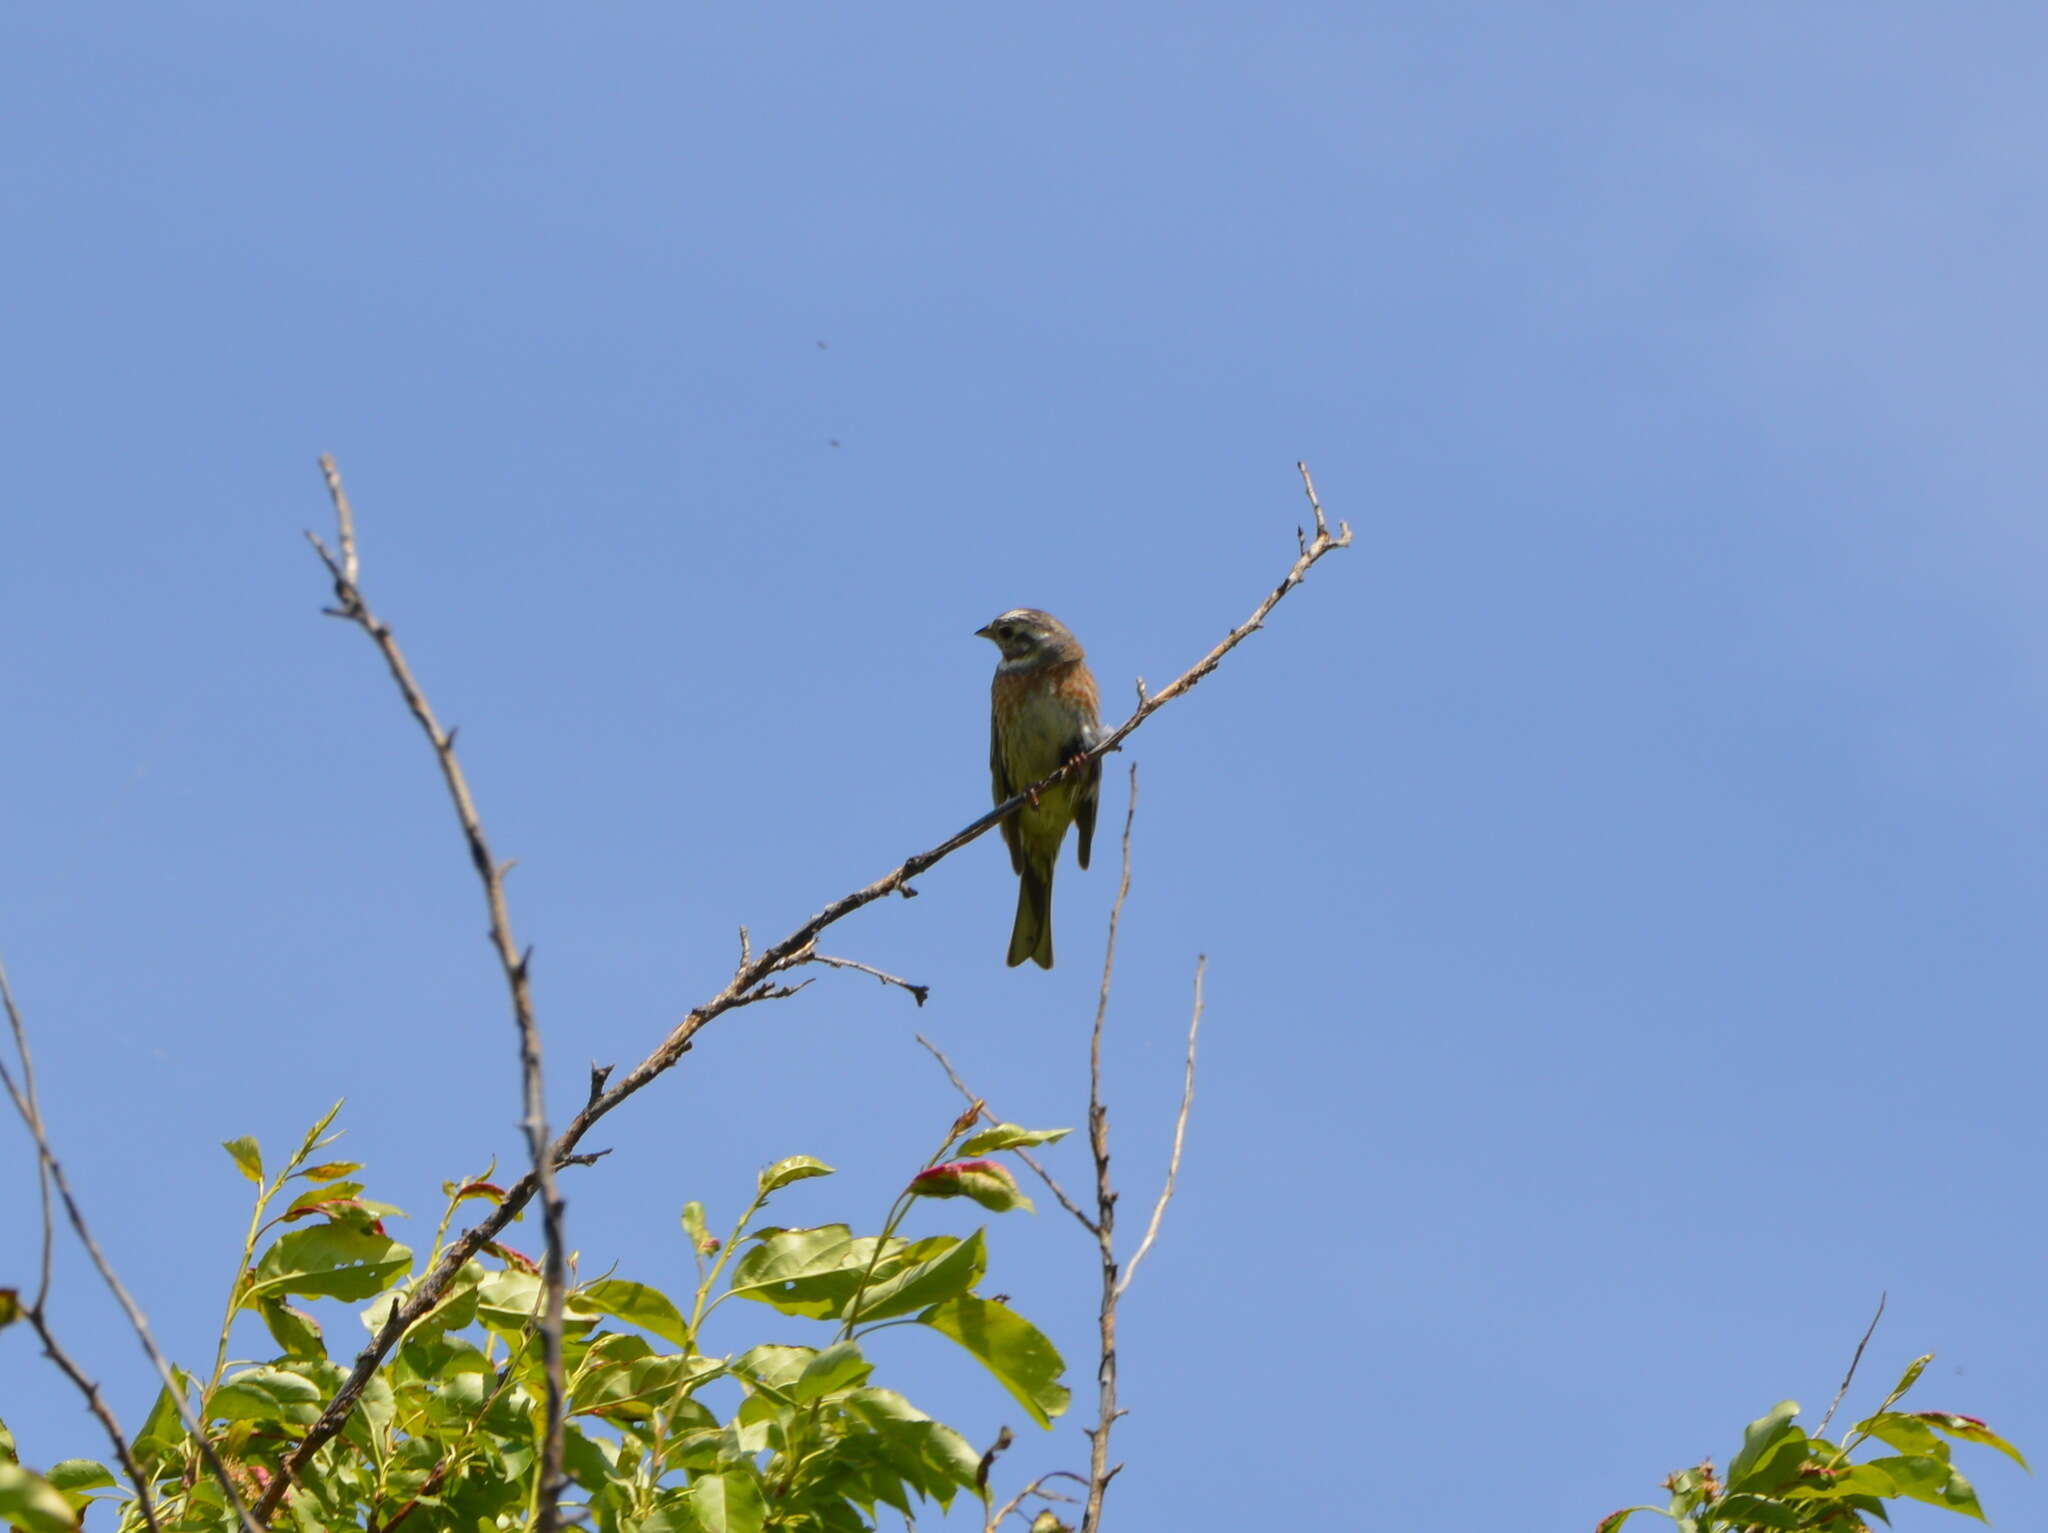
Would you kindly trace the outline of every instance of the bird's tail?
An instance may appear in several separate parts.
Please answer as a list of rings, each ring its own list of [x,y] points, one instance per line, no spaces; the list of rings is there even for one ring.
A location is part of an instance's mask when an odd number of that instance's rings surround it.
[[[1053,967],[1051,906],[1052,884],[1051,869],[1038,870],[1027,861],[1020,874],[1019,897],[1007,958],[1008,966],[1017,966],[1029,958],[1045,969]]]

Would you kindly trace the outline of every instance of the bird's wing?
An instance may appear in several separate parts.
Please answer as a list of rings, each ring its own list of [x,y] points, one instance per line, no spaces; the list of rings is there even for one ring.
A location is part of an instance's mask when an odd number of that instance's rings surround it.
[[[1000,805],[1015,795],[1018,789],[1010,780],[1003,752],[997,711],[992,696],[990,765],[994,803]],[[1010,853],[1014,872],[1021,874],[1024,869],[1017,815],[1012,815],[1001,822],[999,828]]]
[[[1074,789],[1073,804],[1074,822],[1077,833],[1077,864],[1085,871],[1088,867],[1098,808],[1102,765],[1099,758],[1090,762]]]

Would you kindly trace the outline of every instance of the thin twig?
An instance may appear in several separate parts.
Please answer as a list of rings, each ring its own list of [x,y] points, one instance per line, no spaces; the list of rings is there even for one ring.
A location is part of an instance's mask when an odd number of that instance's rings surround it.
[[[858,961],[825,955],[814,950],[800,957],[797,962],[815,963],[837,968],[859,971],[875,978],[886,986],[896,986],[911,994],[919,1008],[927,1001],[931,986],[912,983],[874,967]]]
[[[1069,1471],[1053,1471],[1038,1478],[1022,1489],[998,1510],[985,1519],[985,1533],[995,1533],[1001,1523],[1019,1512],[1025,1499],[1035,1496],[1049,1502],[1075,1503],[1078,1498],[1056,1494],[1044,1488],[1050,1480],[1066,1478],[1086,1487],[1087,1481],[1079,1475]]]
[[[1194,996],[1187,1042],[1183,1090],[1178,1111],[1167,1173],[1141,1242],[1124,1267],[1117,1289],[1119,1297],[1128,1290],[1138,1265],[1155,1242],[1166,1208],[1174,1193],[1181,1163],[1187,1126],[1195,1087],[1197,1038],[1204,1010],[1203,986],[1206,958],[1198,957],[1194,981]]]
[[[1136,764],[1129,771],[1129,796],[1121,843],[1121,876],[1108,921],[1103,971],[1090,1041],[1089,1139],[1095,1167],[1097,1208],[1095,1223],[1101,1275],[1101,1298],[1099,1307],[1098,1422],[1087,1433],[1091,1445],[1089,1485],[1080,1533],[1097,1533],[1105,1492],[1121,1466],[1111,1467],[1108,1462],[1110,1434],[1118,1416],[1116,1326],[1120,1285],[1114,1242],[1115,1210],[1118,1197],[1111,1183],[1108,1114],[1102,1098],[1102,1039],[1112,984],[1120,917],[1131,885],[1131,842],[1138,792]]]
[[[6,994],[6,1008],[14,1045],[21,1064],[22,1081],[19,1093],[9,1086],[16,1105],[30,1121],[31,1132],[41,1139],[41,1117],[33,1057],[25,1029],[6,982],[4,970],[0,970],[0,990]],[[39,1152],[37,1160],[41,1225],[38,1286],[30,1311],[41,1312],[47,1300],[52,1276],[55,1227],[49,1166],[46,1157]]]
[[[865,906],[899,891],[913,879],[991,830],[1049,786],[1115,748],[1154,713],[1216,669],[1222,658],[1262,626],[1265,618],[1320,559],[1351,544],[1351,529],[1340,520],[1334,533],[1326,526],[1305,469],[1298,464],[1316,514],[1317,532],[1279,584],[1220,643],[1162,691],[1149,697],[1129,718],[1084,755],[987,812],[930,849],[911,856],[878,879],[829,903],[778,942],[752,953],[718,992],[689,1011],[652,1052],[576,1115],[554,1140],[551,1165],[567,1165],[580,1140],[597,1122],[678,1062],[703,1028],[734,1009],[792,994],[791,988],[767,984],[826,929]],[[258,1503],[259,1514],[267,1516],[281,1501],[286,1485],[343,1426],[378,1366],[414,1322],[432,1309],[464,1264],[521,1212],[536,1190],[537,1171],[528,1171],[482,1221],[451,1244],[402,1305],[396,1307],[356,1359],[348,1375]]]
[[[1092,1235],[1096,1233],[1095,1223],[1027,1149],[1017,1147],[1008,1152],[1018,1155],[1039,1178],[1062,1206]],[[946,1055],[921,1034],[916,1034],[916,1041],[932,1054],[957,1090],[973,1105],[984,1101],[968,1088]],[[990,1114],[984,1114],[994,1121],[1003,1121]]]
[[[82,1395],[91,1414],[98,1419],[135,1491],[138,1510],[151,1533],[161,1533],[148,1480],[132,1454],[125,1434],[105,1401],[97,1384],[59,1344],[48,1324],[45,1312],[40,1304],[22,1314],[42,1343],[44,1352]]]
[[[489,917],[489,935],[508,987],[518,1040],[523,1102],[522,1125],[541,1202],[545,1243],[543,1262],[544,1310],[539,1327],[548,1387],[536,1519],[537,1533],[555,1533],[564,1481],[562,1462],[566,1392],[562,1351],[566,1278],[561,1197],[556,1186],[545,1107],[540,1038],[530,994],[530,950],[522,951],[514,940],[505,890],[506,865],[495,859],[454,747],[454,732],[443,729],[388,626],[370,610],[358,583],[359,565],[352,511],[335,461],[324,454],[320,462],[336,515],[340,553],[337,558],[315,534],[307,534],[335,581],[336,614],[358,625],[378,648],[407,706],[432,747],[482,888]]]
[[[1237,626],[1199,662],[1158,692],[1145,698],[1131,716],[1082,757],[1077,757],[1065,771],[1074,771],[1113,750],[1149,716],[1213,672],[1227,653],[1263,626],[1264,618],[1305,576],[1309,569],[1329,552],[1349,546],[1353,538],[1348,523],[1340,521],[1334,534],[1329,529],[1306,464],[1296,463],[1314,516],[1316,536],[1299,551],[1298,558],[1279,584],[1264,598],[1245,622]],[[995,819],[1000,819],[1064,774],[1059,772],[997,809]]]
[[[1881,1292],[1876,1311],[1856,1347],[1847,1371],[1835,1396],[1815,1431],[1814,1436],[1824,1437],[1829,1423],[1848,1392],[1867,1345],[1879,1323],[1888,1301],[1888,1292]]]
[[[221,1486],[246,1533],[265,1533],[263,1528],[243,1502],[234,1481],[196,1417],[172,1366],[156,1343],[144,1313],[126,1289],[93,1236],[47,1134],[39,1103],[0,1061],[0,1081],[34,1141],[39,1160],[54,1187],[72,1229],[126,1317],[211,1474]],[[4,968],[0,965],[0,1000],[26,1071],[28,1054],[26,1029]],[[81,1375],[73,1374],[57,1351],[50,1355],[82,1388]],[[146,1504],[148,1493],[145,1481],[134,1478],[138,1499]],[[48,1349],[51,1345],[46,1326],[37,1325]],[[123,1453],[123,1464],[135,1476],[132,1461]],[[41,1315],[40,1302],[30,1315]],[[87,1396],[90,1406],[95,1390]]]

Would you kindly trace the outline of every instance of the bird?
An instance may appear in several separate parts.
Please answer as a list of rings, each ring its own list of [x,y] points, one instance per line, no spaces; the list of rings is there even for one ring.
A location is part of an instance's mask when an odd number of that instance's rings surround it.
[[[1103,736],[1098,716],[1098,691],[1080,643],[1065,625],[1044,611],[1020,607],[1003,613],[975,632],[995,644],[1002,655],[992,681],[990,763],[994,801],[999,804],[1030,789],[1098,744]],[[1037,793],[1000,827],[1021,886],[1006,962],[1014,968],[1028,958],[1047,970],[1053,966],[1051,898],[1055,864],[1070,823],[1077,832],[1077,861],[1087,869],[1099,802],[1100,760],[1092,760]]]

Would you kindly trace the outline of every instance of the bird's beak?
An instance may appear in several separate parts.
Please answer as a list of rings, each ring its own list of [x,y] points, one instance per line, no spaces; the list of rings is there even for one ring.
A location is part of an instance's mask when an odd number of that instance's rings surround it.
[[[991,626],[985,625],[975,631],[975,636],[986,638],[992,638]]]

